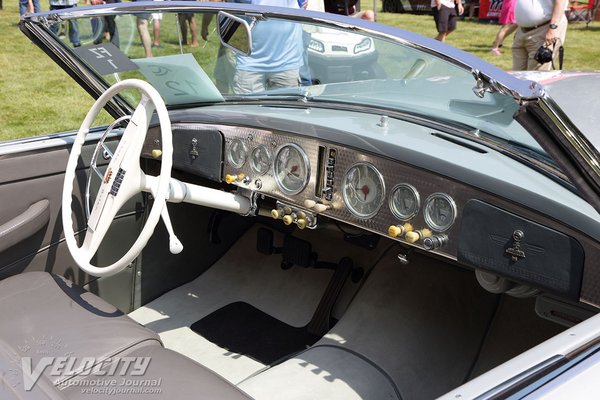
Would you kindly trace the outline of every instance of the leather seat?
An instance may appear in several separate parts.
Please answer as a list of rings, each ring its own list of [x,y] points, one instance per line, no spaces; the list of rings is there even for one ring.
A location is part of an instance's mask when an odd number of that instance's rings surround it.
[[[159,337],[153,332],[140,325],[100,298],[78,287],[64,278],[43,272],[31,272],[10,277],[0,282],[0,395],[2,399],[18,398],[63,399],[114,399],[116,390],[144,390],[144,399],[250,399],[244,393],[211,371],[182,355],[163,348]],[[135,375],[138,371],[130,365],[126,368],[122,361],[132,362],[132,357],[149,362],[141,375]],[[36,370],[45,366],[41,377],[30,390],[26,390],[27,376],[35,376]],[[98,386],[111,379],[117,380],[112,394]],[[52,364],[45,364],[54,356]]]

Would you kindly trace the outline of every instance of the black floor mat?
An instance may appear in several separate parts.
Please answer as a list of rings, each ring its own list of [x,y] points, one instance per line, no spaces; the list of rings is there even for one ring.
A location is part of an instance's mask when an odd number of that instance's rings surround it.
[[[192,324],[191,329],[208,340],[230,351],[250,357],[264,364],[270,365],[285,356],[298,352],[315,343],[319,338],[318,336],[308,333],[304,327],[299,328],[291,326],[261,311],[249,304],[242,302],[234,302],[210,314],[204,318]]]

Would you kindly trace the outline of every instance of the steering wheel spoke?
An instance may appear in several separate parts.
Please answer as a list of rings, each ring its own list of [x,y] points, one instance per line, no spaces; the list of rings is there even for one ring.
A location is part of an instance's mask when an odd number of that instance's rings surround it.
[[[151,236],[164,208],[168,191],[172,161],[172,140],[171,125],[165,105],[158,92],[147,82],[132,79],[119,82],[106,91],[91,108],[83,122],[73,146],[67,167],[63,192],[63,222],[66,242],[73,257],[79,266],[87,273],[96,276],[105,276],[115,274],[131,263],[139,254]],[[71,200],[77,162],[89,128],[100,111],[109,100],[121,91],[133,88],[140,90],[142,97],[122,135],[113,155],[103,141],[114,125],[127,117],[122,117],[111,125],[96,147],[91,168],[102,180],[92,209],[89,213],[88,226],[82,246],[78,247],[74,235],[71,205]],[[136,241],[123,257],[111,265],[103,267],[91,265],[90,261],[99,248],[119,210],[130,198],[143,191],[148,191],[149,180],[155,200],[145,224]],[[163,153],[161,160],[161,168],[159,177],[146,177],[140,166],[140,158],[147,130],[155,110],[158,115],[161,128]],[[101,174],[95,163],[100,148],[108,153],[111,158],[105,173]],[[86,199],[89,195],[90,179],[86,188]],[[86,214],[89,207],[86,201]]]

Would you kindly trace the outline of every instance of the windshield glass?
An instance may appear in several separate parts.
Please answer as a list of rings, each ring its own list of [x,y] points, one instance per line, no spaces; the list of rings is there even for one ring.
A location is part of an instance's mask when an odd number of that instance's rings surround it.
[[[78,38],[59,34],[65,22],[56,22],[49,30],[65,47],[70,47],[78,58],[107,86],[126,78],[144,79],[155,86],[170,107],[215,103],[271,100],[320,102],[325,106],[358,106],[381,110],[419,115],[428,120],[451,124],[510,146],[546,161],[543,151],[522,126],[512,119],[519,106],[512,97],[496,92],[478,96],[473,89],[476,83],[471,71],[403,41],[314,21],[304,22],[237,14],[250,27],[251,37],[229,39],[250,42],[241,44],[250,54],[242,54],[222,45],[216,27],[217,15],[213,12],[176,12],[155,7],[154,12],[107,14],[72,20],[78,25]],[[160,23],[160,42],[151,33],[156,25]],[[138,99],[124,95],[132,106]]]

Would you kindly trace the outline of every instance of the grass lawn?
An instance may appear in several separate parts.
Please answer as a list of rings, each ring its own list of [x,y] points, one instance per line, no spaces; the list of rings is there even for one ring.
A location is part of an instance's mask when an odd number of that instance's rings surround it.
[[[59,68],[21,33],[16,24],[19,18],[17,0],[4,1],[4,9],[0,10],[0,106],[0,141],[68,130],[77,129],[93,101],[89,95],[81,89]],[[512,61],[510,55],[511,37],[505,41],[505,54],[499,57],[488,52],[500,26],[487,23],[479,23],[474,20],[459,21],[458,29],[447,39],[449,44],[474,54],[504,69],[510,69]],[[597,44],[600,39],[600,22],[593,22],[587,30],[584,24],[570,24],[566,41],[564,69],[575,70],[600,70],[600,51]],[[436,35],[432,16],[383,13],[380,5],[377,14],[378,22],[398,27],[431,37]],[[47,1],[41,0],[43,11],[48,9]],[[109,116],[104,115],[103,120],[109,121]]]

